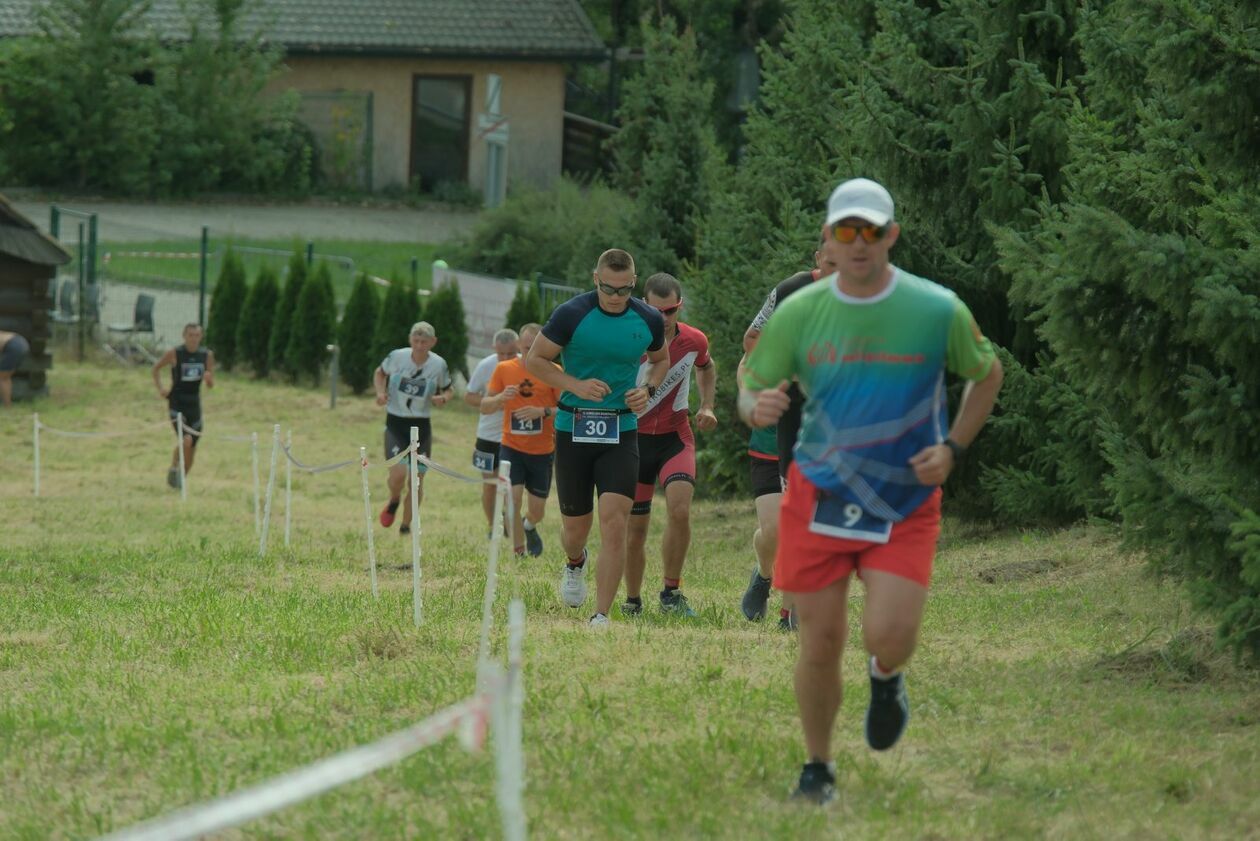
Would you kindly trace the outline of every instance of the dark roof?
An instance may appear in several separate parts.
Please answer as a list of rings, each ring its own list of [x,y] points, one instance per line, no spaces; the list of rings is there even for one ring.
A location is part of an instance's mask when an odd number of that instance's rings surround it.
[[[250,0],[241,31],[261,34],[270,42],[280,44],[291,54],[354,54],[384,56],[482,57],[566,60],[603,58],[606,48],[577,0]],[[177,41],[187,37],[190,28],[181,0],[154,0],[143,26],[161,40]],[[38,32],[32,11],[42,0],[0,0],[0,37],[30,35]]]
[[[45,265],[60,265],[68,262],[72,259],[71,255],[52,239],[39,231],[35,225],[12,206],[4,196],[0,194],[0,252],[34,264]]]

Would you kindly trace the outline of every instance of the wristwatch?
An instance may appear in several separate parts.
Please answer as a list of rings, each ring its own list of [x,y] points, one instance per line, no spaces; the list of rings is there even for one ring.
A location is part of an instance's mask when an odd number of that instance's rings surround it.
[[[650,384],[645,384],[647,395],[649,400],[653,399],[657,391],[657,387]]]
[[[953,455],[955,465],[961,462],[966,452],[967,448],[947,436],[942,443],[950,449]]]

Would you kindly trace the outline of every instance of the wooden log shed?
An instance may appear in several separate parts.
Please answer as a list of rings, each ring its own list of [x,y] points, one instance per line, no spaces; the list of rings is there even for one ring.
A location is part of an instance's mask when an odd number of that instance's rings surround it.
[[[50,292],[58,266],[70,261],[72,256],[14,208],[4,196],[0,195],[0,330],[15,332],[27,339],[32,349],[13,377],[13,397],[16,401],[47,393],[46,371],[52,367],[51,342],[51,309],[54,303]]]

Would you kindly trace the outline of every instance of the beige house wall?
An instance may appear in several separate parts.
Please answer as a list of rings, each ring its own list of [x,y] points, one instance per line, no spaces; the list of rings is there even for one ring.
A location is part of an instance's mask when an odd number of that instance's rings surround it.
[[[486,143],[478,138],[478,115],[485,110],[488,73],[496,73],[502,78],[501,111],[509,121],[508,186],[524,183],[545,187],[560,176],[563,138],[564,66],[554,63],[435,60],[400,58],[292,56],[284,61],[288,69],[272,85],[273,90],[373,92],[373,184],[376,189],[408,183],[411,151],[413,77],[417,75],[471,75],[472,90],[468,184],[481,191],[485,183]]]

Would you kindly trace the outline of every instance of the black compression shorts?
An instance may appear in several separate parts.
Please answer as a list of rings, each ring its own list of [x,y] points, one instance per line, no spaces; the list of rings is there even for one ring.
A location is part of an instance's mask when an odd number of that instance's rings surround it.
[[[593,494],[615,493],[634,500],[639,460],[637,430],[621,431],[619,444],[573,443],[571,432],[556,430],[555,469],[556,483],[561,513],[566,516],[581,516],[591,513],[594,507]]]

